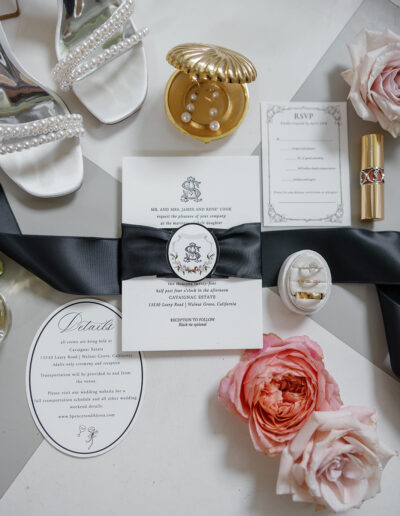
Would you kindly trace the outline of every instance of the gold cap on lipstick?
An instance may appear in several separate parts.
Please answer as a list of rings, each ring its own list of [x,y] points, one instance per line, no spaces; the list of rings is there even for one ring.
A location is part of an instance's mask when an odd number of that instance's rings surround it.
[[[384,159],[383,138],[383,134],[370,134],[362,136],[361,141],[361,168],[362,170],[370,168],[384,168]]]
[[[361,137],[361,172],[360,176],[361,194],[361,220],[380,220],[384,218],[384,160],[383,135],[379,134],[368,134]]]

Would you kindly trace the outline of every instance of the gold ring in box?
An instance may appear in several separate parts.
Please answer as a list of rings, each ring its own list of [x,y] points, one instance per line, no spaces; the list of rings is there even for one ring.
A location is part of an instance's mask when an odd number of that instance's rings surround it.
[[[204,142],[215,140],[226,136],[235,131],[245,117],[248,107],[249,97],[246,83],[254,81],[258,75],[254,66],[245,56],[231,50],[214,45],[187,43],[175,47],[169,51],[166,60],[177,69],[168,81],[164,95],[165,107],[169,119],[180,131]]]

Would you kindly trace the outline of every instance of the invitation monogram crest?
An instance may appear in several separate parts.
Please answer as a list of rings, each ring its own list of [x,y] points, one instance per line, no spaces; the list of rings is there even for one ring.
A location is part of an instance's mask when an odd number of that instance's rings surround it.
[[[213,271],[216,264],[218,253],[217,243],[214,236],[208,229],[201,225],[194,223],[181,226],[172,236],[168,244],[168,257],[171,268],[178,277],[189,282],[197,282],[209,276]]]
[[[200,202],[202,201],[201,196],[201,192],[198,186],[202,183],[194,178],[195,177],[189,176],[182,184],[183,192],[181,198],[181,202],[190,202],[188,201]]]
[[[201,247],[196,245],[196,243],[192,242],[186,247],[185,246],[186,257],[185,255],[184,260],[185,262],[189,262],[193,261],[198,263],[199,261],[200,263],[201,255],[199,251],[200,251]]]

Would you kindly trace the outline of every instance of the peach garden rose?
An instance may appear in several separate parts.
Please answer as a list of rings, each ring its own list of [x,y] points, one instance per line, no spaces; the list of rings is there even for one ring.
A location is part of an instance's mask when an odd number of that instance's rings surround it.
[[[281,455],[280,466],[277,484],[277,494],[291,494],[294,501],[313,502],[334,512],[342,512],[354,507],[359,507],[363,502],[379,493],[382,472],[388,461],[396,453],[381,443],[377,435],[375,411],[364,407],[347,407],[333,412],[315,412],[310,418]]]
[[[289,338],[285,341],[272,334],[264,335],[263,349],[259,350],[247,350],[240,361],[222,380],[219,389],[219,399],[226,408],[248,423],[251,437],[256,449],[270,455],[279,454],[303,426],[314,411],[330,411],[339,409],[342,403],[340,398],[338,385],[325,369],[322,351],[319,345],[305,336]]]
[[[400,36],[387,29],[382,32],[363,29],[348,46],[352,62],[352,68],[342,73],[343,77],[351,87],[349,97],[358,115],[365,120],[377,122],[394,137],[399,136],[400,132]]]

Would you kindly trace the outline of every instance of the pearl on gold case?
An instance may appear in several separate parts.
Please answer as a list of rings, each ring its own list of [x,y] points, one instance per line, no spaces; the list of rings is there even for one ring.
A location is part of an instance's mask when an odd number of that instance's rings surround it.
[[[215,121],[210,122],[209,127],[211,131],[218,131],[220,128],[220,124],[219,122],[214,120]]]
[[[196,85],[196,92],[190,93],[189,97],[190,102],[186,104],[186,110],[181,115],[181,119],[185,124],[192,121],[204,126],[208,127],[210,131],[215,132],[219,131],[221,126],[220,122],[212,119],[217,116],[219,110],[214,106],[208,108],[209,104],[217,101],[220,97],[219,92],[215,90],[215,86],[210,87],[207,82],[199,82],[195,77],[193,80]],[[208,109],[208,120],[206,114]],[[197,101],[198,106],[196,109],[196,102]],[[195,110],[197,112],[194,116]]]
[[[183,112],[181,116],[181,120],[185,123],[189,123],[191,120],[191,116],[189,112]]]

